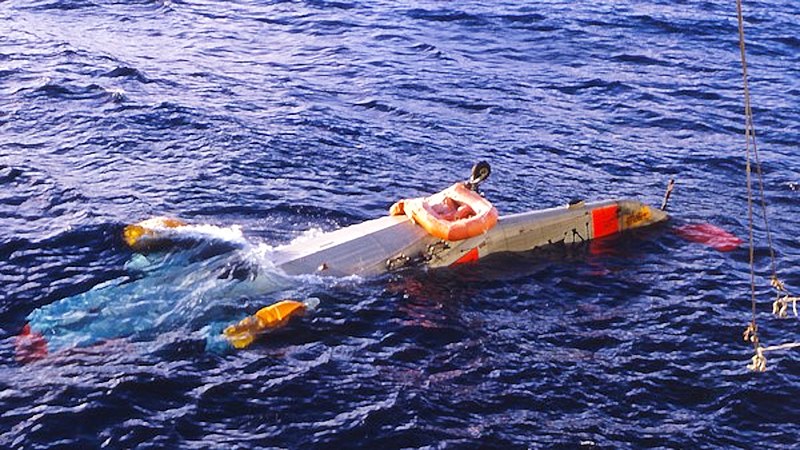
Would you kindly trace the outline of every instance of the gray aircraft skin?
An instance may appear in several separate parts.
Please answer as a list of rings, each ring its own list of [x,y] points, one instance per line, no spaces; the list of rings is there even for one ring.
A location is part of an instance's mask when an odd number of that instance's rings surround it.
[[[432,236],[405,216],[386,216],[323,234],[306,241],[275,248],[273,255],[275,266],[289,275],[314,274],[329,276],[343,276],[354,275],[367,276],[379,274],[413,264],[426,265],[433,268],[450,266],[460,262],[473,261],[495,253],[508,252],[524,252],[548,245],[579,243],[633,229],[650,226],[667,220],[668,214],[636,200],[621,200],[608,200],[588,203],[582,202],[572,205],[503,216],[499,218],[495,226],[483,234],[459,241],[445,241]]]

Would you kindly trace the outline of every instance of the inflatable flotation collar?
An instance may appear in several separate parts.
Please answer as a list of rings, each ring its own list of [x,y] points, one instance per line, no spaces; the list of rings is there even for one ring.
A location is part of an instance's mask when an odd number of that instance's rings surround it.
[[[123,231],[123,239],[128,246],[136,251],[141,251],[150,249],[162,243],[159,234],[160,230],[183,227],[187,224],[179,219],[164,217],[154,217],[132,225],[127,225]]]
[[[390,215],[406,215],[413,221],[421,226],[431,235],[449,241],[456,241],[466,239],[480,235],[492,228],[496,224],[498,217],[498,212],[489,201],[470,189],[463,183],[457,183],[436,194],[424,198],[406,199],[396,202],[390,209]]]
[[[247,317],[236,324],[228,326],[224,329],[223,334],[228,341],[234,348],[241,349],[247,347],[255,340],[258,335],[263,333],[268,330],[278,328],[286,324],[291,317],[304,314],[308,310],[312,310],[319,304],[319,300],[315,298],[310,298],[303,302],[287,299],[260,309],[255,315]]]

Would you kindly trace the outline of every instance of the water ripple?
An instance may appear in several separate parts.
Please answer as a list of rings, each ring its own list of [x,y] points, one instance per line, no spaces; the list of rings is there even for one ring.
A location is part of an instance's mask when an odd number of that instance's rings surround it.
[[[798,416],[796,352],[768,354],[770,371],[757,377],[745,371],[751,350],[739,340],[750,313],[748,250],[723,253],[681,238],[675,227],[707,221],[747,240],[741,81],[733,5],[717,0],[689,3],[659,1],[580,4],[560,1],[525,6],[513,2],[403,5],[380,1],[117,1],[45,0],[0,3],[0,212],[0,426],[0,447],[429,447],[546,448],[637,447],[794,447],[798,439],[786,426]],[[223,226],[240,225],[252,246],[284,244],[311,230],[329,230],[383,215],[394,199],[427,194],[463,177],[479,158],[491,161],[495,173],[483,190],[503,214],[564,204],[574,198],[637,197],[657,205],[669,177],[678,179],[667,226],[585,247],[500,257],[452,271],[412,271],[364,280],[298,279],[276,294],[221,295],[203,306],[184,297],[182,325],[58,353],[48,360],[22,366],[15,358],[15,340],[29,314],[131,274],[124,268],[131,255],[118,236],[123,225],[158,214]],[[800,289],[797,228],[800,164],[797,160],[800,45],[796,4],[761,0],[745,4],[751,85],[771,223],[782,278],[793,291]],[[241,352],[222,354],[205,351],[209,318],[240,317],[282,296],[321,297],[321,309]],[[759,323],[764,343],[797,339],[797,320],[770,319],[769,250],[761,227],[755,232]],[[185,277],[199,284],[217,279],[214,270]],[[153,292],[177,294],[178,283],[147,287]]]

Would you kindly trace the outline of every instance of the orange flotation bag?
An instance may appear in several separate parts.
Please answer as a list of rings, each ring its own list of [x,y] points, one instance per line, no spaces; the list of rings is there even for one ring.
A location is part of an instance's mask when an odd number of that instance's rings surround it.
[[[406,199],[396,202],[390,209],[390,215],[406,215],[413,221],[424,228],[430,235],[449,241],[457,241],[481,235],[490,229],[497,223],[498,213],[491,203],[477,193],[466,187],[464,183],[457,183],[443,191],[425,198]]]
[[[159,230],[177,228],[187,225],[186,223],[178,219],[166,217],[154,217],[135,224],[127,225],[123,231],[123,239],[128,246],[136,251],[144,251],[158,246],[163,243],[159,236]]]
[[[292,316],[304,313],[307,309],[306,303],[292,300],[284,300],[261,309],[254,315],[241,320],[239,323],[226,327],[223,332],[226,339],[237,349],[244,348],[254,341],[257,336],[267,330],[277,328],[284,325]]]

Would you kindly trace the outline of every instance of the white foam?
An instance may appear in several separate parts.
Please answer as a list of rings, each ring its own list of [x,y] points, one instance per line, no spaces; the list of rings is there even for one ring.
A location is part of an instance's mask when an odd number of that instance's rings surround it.
[[[159,237],[168,238],[175,238],[205,240],[216,240],[244,245],[249,242],[244,238],[240,225],[234,225],[227,227],[223,227],[207,224],[200,224],[198,225],[185,225],[172,228],[160,226],[154,226],[150,227]]]

